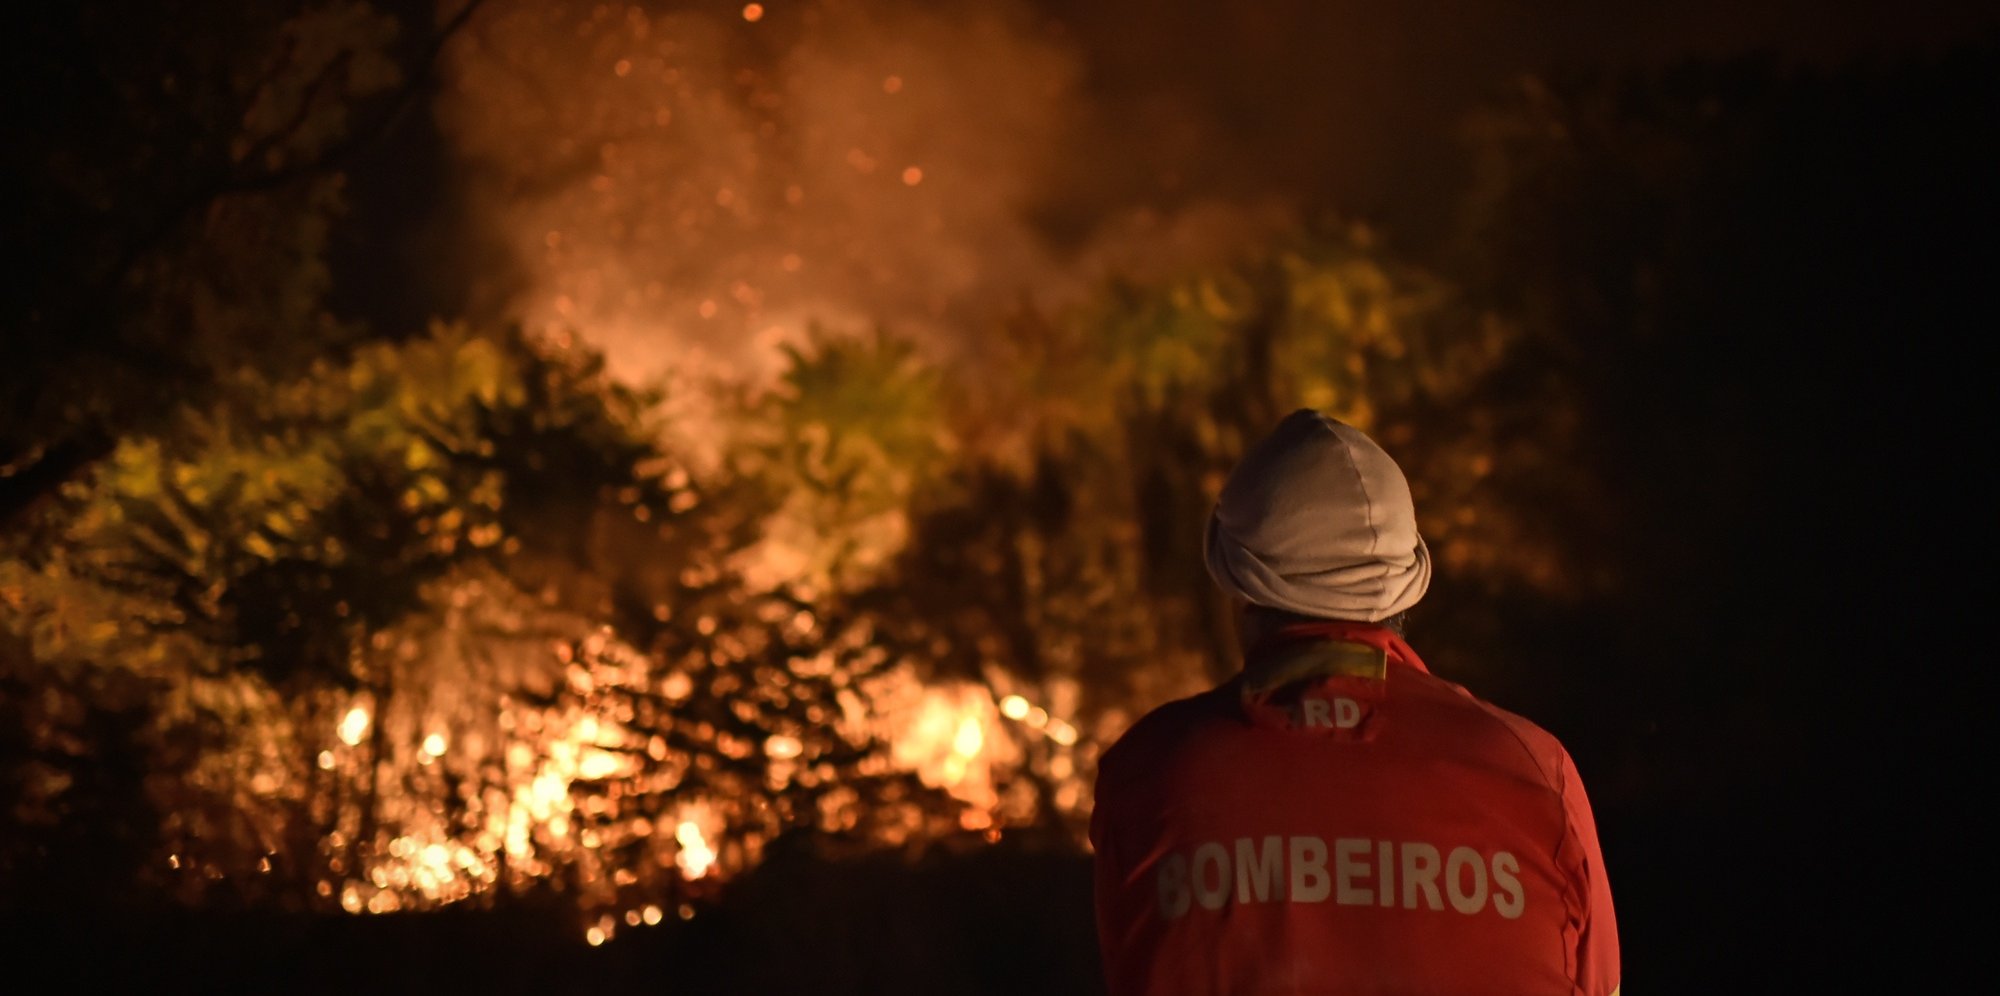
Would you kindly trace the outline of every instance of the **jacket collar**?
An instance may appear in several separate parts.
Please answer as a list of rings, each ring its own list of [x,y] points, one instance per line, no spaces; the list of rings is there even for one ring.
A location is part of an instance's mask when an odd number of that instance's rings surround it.
[[[1245,693],[1252,695],[1298,681],[1343,676],[1383,679],[1391,661],[1429,674],[1420,656],[1394,631],[1379,624],[1328,620],[1288,625],[1249,650],[1241,679]]]

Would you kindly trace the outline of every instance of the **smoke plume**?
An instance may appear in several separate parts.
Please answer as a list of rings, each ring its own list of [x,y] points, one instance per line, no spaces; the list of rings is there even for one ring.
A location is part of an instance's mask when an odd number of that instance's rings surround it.
[[[496,4],[454,50],[439,114],[471,177],[474,213],[513,253],[518,284],[498,290],[530,329],[575,330],[606,351],[616,372],[633,377],[721,374],[754,380],[810,322],[851,331],[882,324],[946,356],[1025,298],[1047,306],[1071,298],[1112,271],[1140,275],[1213,260],[1282,224],[1292,211],[1276,199],[1252,206],[1194,199],[1163,211],[1136,190],[1083,219],[1063,216],[1067,190],[1097,173],[1102,115],[1084,96],[1082,55],[1057,27],[1010,3],[927,6],[824,1],[740,6]],[[1114,176],[1133,172],[1128,161],[1100,164]],[[1161,139],[1173,145],[1200,142],[1192,132]]]

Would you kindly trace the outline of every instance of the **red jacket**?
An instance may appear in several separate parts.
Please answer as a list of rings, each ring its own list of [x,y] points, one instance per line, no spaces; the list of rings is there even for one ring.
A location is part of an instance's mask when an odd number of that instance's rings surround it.
[[[1099,933],[1111,994],[1572,994],[1609,996],[1619,987],[1620,967],[1613,909],[1589,802],[1570,756],[1549,733],[1430,674],[1415,652],[1386,627],[1326,622],[1290,628],[1252,657],[1243,674],[1215,690],[1164,706],[1143,718],[1101,758],[1093,820]]]

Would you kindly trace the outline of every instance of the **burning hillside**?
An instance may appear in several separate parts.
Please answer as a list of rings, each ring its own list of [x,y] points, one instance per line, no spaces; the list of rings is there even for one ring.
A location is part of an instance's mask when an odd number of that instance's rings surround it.
[[[326,314],[320,252],[343,185],[332,163],[354,103],[393,85],[387,22],[358,6],[273,24],[288,46],[264,75],[224,74],[216,84],[255,108],[224,157],[235,183],[178,241],[136,254],[120,301],[140,342],[175,341],[162,323],[187,315],[209,335],[188,391],[106,399],[101,451],[40,496],[0,560],[0,596],[9,612],[7,724],[20,732],[15,815],[25,832],[0,874],[39,875],[72,813],[101,807],[139,884],[191,904],[382,913],[564,894],[594,940],[680,914],[791,833],[889,849],[1031,829],[1080,843],[1096,753],[1140,710],[1222,674],[1233,656],[1226,610],[1200,578],[1199,525],[1232,455],[1286,404],[1311,404],[1396,436],[1504,362],[1514,330],[1465,309],[1443,285],[1382,258],[1365,227],[1286,232],[1285,211],[1184,201],[1173,211],[1114,205],[1066,241],[1041,216],[1083,121],[1069,104],[1078,62],[1061,37],[1017,12],[898,15],[833,2],[706,13],[624,6],[496,4],[443,18],[437,112],[468,202],[511,256],[480,279],[493,315],[399,335],[366,335]],[[1412,451],[1441,559],[1545,586],[1560,583],[1560,567],[1481,491],[1507,425],[1476,417]],[[7,467],[14,481],[70,451],[37,441]],[[1560,404],[1533,415],[1561,428]]]

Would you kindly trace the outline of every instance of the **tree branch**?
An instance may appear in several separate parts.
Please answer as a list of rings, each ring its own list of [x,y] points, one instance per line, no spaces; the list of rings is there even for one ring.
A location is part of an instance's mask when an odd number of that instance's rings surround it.
[[[388,107],[366,127],[352,130],[346,138],[330,146],[318,156],[300,163],[249,175],[239,175],[231,178],[201,203],[232,194],[266,190],[333,169],[393,130],[435,78],[438,61],[446,44],[460,32],[486,0],[468,0],[464,7],[441,27],[426,46],[411,77],[392,99]],[[305,111],[308,102],[302,101],[300,113]],[[243,162],[253,161],[247,155]]]
[[[303,127],[323,92],[337,80],[346,81],[354,52],[347,50],[339,53],[324,66],[308,83],[290,117],[283,123],[252,144],[236,159],[239,164],[260,162]]]
[[[345,71],[351,52],[332,60],[308,87],[295,114],[287,124],[254,144],[243,158],[197,182],[125,246],[93,286],[77,292],[84,304],[55,323],[54,336],[70,335],[94,316],[104,317],[124,283],[139,263],[193,216],[222,197],[269,190],[337,168],[391,131],[432,83],[443,48],[460,32],[487,0],[470,0],[428,40],[406,82],[382,112],[309,160],[277,168],[243,173],[241,165],[261,157],[296,129],[333,76]],[[37,458],[0,467],[0,528],[6,528],[47,495],[111,451],[117,436],[117,427],[89,423],[44,448]]]

